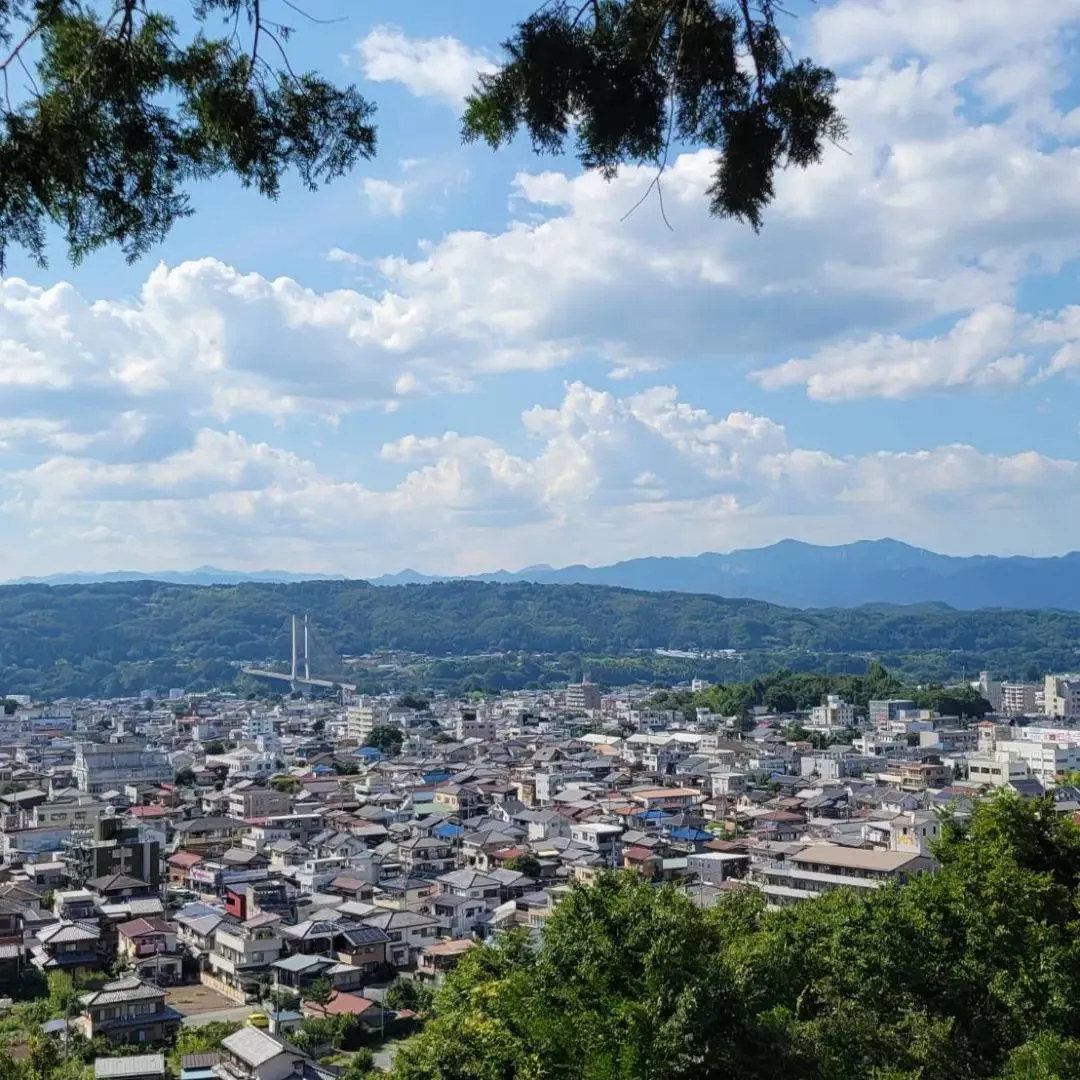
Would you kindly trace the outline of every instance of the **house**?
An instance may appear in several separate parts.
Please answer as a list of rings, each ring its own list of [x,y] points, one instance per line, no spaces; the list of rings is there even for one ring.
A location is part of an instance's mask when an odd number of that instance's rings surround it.
[[[86,888],[107,902],[111,902],[157,895],[157,890],[147,882],[124,874],[117,873],[107,875],[87,881]]]
[[[408,910],[386,910],[365,919],[364,925],[373,926],[383,931],[389,939],[388,950],[390,963],[400,969],[412,966],[418,953],[440,935],[439,921],[432,916]]]
[[[221,1059],[214,1067],[215,1080],[333,1080],[334,1074],[318,1065],[309,1057],[277,1036],[253,1027],[244,1027],[225,1038],[220,1045]]]
[[[455,851],[451,841],[433,836],[415,836],[398,844],[399,857],[403,871],[407,875],[435,876],[455,868]]]
[[[175,927],[161,918],[140,918],[119,924],[117,955],[141,976],[150,978],[159,985],[178,983],[182,977],[182,961]]]
[[[171,884],[186,888],[191,886],[191,870],[203,862],[203,856],[195,852],[182,850],[173,853],[166,860],[168,879]]]
[[[40,971],[47,972],[57,970],[66,971],[73,975],[79,975],[101,969],[102,960],[100,945],[101,933],[97,925],[87,922],[60,921],[40,928],[37,934],[39,944],[33,951],[32,962]]]
[[[80,996],[80,1014],[73,1022],[85,1038],[91,1039],[101,1036],[113,1045],[154,1044],[170,1040],[178,1032],[183,1015],[166,1004],[166,992],[133,975],[104,984],[98,989]]]
[[[260,974],[269,973],[271,965],[282,956],[283,944],[279,929],[280,920],[276,915],[263,914],[241,923],[223,921],[213,932],[213,944],[207,959],[212,977],[217,981],[215,988],[241,1002],[257,998],[259,992]]]
[[[302,1007],[303,1016],[309,1018],[320,1018],[336,1016],[349,1016],[358,1018],[365,1027],[378,1028],[385,1024],[386,1012],[379,1004],[356,993],[335,991],[327,1003],[323,1005],[312,1002],[305,1002]]]
[[[485,920],[490,908],[483,899],[457,895],[452,892],[441,892],[426,899],[419,910],[436,918],[442,933],[452,938],[462,938],[470,936]],[[497,901],[492,907],[498,907]]]
[[[390,940],[386,932],[376,926],[347,924],[339,927],[333,943],[335,953],[339,960],[358,968],[366,975],[374,974],[387,965]]]
[[[455,940],[434,943],[425,947],[419,956],[416,974],[417,979],[432,983],[437,986],[445,980],[446,976],[457,964],[463,955],[473,947],[475,942],[471,940]]]
[[[99,1058],[94,1061],[94,1080],[165,1080],[167,1073],[164,1053],[154,1054]]]
[[[350,991],[362,988],[366,975],[359,969],[326,956],[297,953],[275,962],[272,966],[272,973],[275,989],[295,990],[301,994],[319,979],[327,979],[336,990]]]
[[[176,844],[178,848],[204,855],[219,855],[237,843],[248,826],[244,821],[224,816],[205,816],[182,822],[176,826]]]

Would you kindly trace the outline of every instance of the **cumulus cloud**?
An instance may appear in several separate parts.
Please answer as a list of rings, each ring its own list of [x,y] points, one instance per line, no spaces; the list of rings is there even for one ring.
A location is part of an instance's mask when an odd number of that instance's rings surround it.
[[[189,445],[153,462],[106,464],[60,452],[6,480],[11,503],[27,521],[49,521],[49,543],[69,543],[75,538],[108,540],[105,556],[135,558],[148,549],[180,566],[208,559],[297,565],[366,573],[415,562],[434,570],[463,572],[535,561],[607,560],[643,551],[691,551],[765,542],[781,531],[832,542],[889,531],[935,546],[963,545],[974,529],[1008,546],[1049,497],[1065,523],[1080,525],[1080,464],[1031,452],[995,456],[965,445],[843,456],[792,444],[784,427],[770,418],[737,411],[719,417],[684,400],[673,386],[656,386],[622,398],[577,382],[567,385],[560,401],[527,409],[520,419],[531,450],[516,452],[495,440],[448,431],[437,435],[408,434],[383,445],[378,456],[400,475],[381,487],[358,475],[334,474],[295,453],[227,431],[200,428]]]
[[[826,346],[808,358],[791,360],[754,373],[752,377],[768,390],[803,385],[812,399],[831,401],[864,397],[905,398],[925,391],[975,385],[1017,384],[1025,377],[1031,358],[1010,352],[1016,340],[1020,319],[1010,306],[995,304],[982,308],[956,323],[948,333],[925,339],[910,339],[897,335],[875,335],[860,341],[844,341]]]
[[[415,96],[434,99],[459,109],[481,73],[493,71],[496,65],[486,54],[471,49],[454,37],[446,36],[420,39],[407,37],[400,29],[392,26],[378,26],[358,42],[356,48],[365,77],[372,81],[400,83]]]
[[[362,188],[372,212],[378,216],[388,216],[399,217],[404,214],[406,206],[406,196],[410,186],[404,182],[397,182],[374,178],[367,178],[363,181]]]

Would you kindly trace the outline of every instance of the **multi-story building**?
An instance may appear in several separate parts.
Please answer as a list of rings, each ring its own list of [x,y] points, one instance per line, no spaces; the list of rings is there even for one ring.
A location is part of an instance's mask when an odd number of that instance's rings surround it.
[[[567,686],[565,697],[565,708],[571,712],[587,712],[598,711],[601,706],[602,693],[599,687],[584,680],[579,684],[571,684]]]
[[[94,794],[120,789],[127,785],[143,783],[155,785],[173,781],[173,769],[164,751],[146,748],[140,745],[82,743],[76,744],[73,772],[78,790]]]
[[[1005,716],[1027,716],[1036,714],[1038,710],[1038,700],[1043,694],[1044,688],[1040,684],[1027,682],[1002,682],[1000,688],[1000,695],[1001,699],[1000,710]]]
[[[1066,674],[1064,675],[1049,675],[1045,676],[1043,709],[1048,716],[1068,718],[1080,717],[1080,674]]]
[[[458,740],[462,741],[473,738],[489,742],[496,738],[496,727],[495,722],[491,717],[473,710],[462,710],[457,719],[455,733]]]
[[[274,718],[271,714],[263,712],[252,712],[244,715],[241,728],[241,736],[244,741],[254,742],[260,738],[273,738],[275,734],[275,725]]]
[[[162,846],[159,840],[144,838],[137,825],[129,825],[115,816],[99,817],[91,829],[75,829],[64,845],[64,857],[72,883],[81,885],[89,880],[119,873],[137,879],[156,887],[162,881]]]
[[[817,706],[811,710],[809,721],[811,726],[822,728],[851,727],[855,725],[855,711],[853,706],[843,701],[839,695],[828,694],[824,704]]]
[[[1000,712],[1002,708],[1002,681],[993,679],[989,671],[981,671],[975,687],[982,697],[988,701],[993,712]]]
[[[289,795],[267,787],[245,784],[230,792],[227,808],[229,815],[236,819],[265,818],[282,814],[288,814],[292,807],[292,800]]]
[[[906,718],[907,714],[913,714],[917,715],[918,711],[914,701],[907,699],[890,699],[888,700],[871,700],[868,705],[868,713],[871,726],[878,728],[886,728],[890,723]]]
[[[346,711],[346,729],[348,737],[364,744],[375,728],[388,724],[388,710],[385,705],[371,698],[360,696]]]

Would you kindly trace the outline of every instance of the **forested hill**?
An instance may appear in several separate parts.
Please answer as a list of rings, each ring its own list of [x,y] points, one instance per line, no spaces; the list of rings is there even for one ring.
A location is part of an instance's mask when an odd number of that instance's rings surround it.
[[[419,586],[378,587],[356,581],[316,581],[303,583],[197,587],[141,581],[52,587],[36,585],[0,587],[0,692],[74,693],[120,692],[114,677],[118,668],[142,672],[122,681],[124,690],[163,686],[220,683],[235,677],[229,661],[285,660],[289,653],[289,615],[310,613],[324,643],[350,657],[385,648],[457,656],[491,650],[618,655],[641,649],[735,649],[745,652],[804,653],[811,668],[815,654],[963,653],[968,670],[982,662],[1016,675],[1018,665],[1068,666],[1080,646],[1080,614],[1051,611],[955,611],[939,606],[796,610],[751,600],[679,593],[642,592],[599,586],[450,582]]]

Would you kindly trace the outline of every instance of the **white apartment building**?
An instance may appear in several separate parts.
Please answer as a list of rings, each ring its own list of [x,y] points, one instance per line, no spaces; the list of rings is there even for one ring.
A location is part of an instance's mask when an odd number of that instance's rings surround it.
[[[363,744],[370,736],[375,727],[387,725],[389,711],[385,705],[372,698],[361,696],[347,709],[346,718],[347,737]]]
[[[1019,729],[1020,734],[1017,738],[1017,730],[1007,726],[984,723],[979,728],[979,752],[968,759],[969,763],[976,758],[988,758],[1019,763],[1026,767],[1026,774],[1034,777],[1045,785],[1055,784],[1070,772],[1080,769],[1080,730],[1056,729]],[[1001,783],[1013,777],[1007,776]],[[971,779],[979,778],[972,774]]]
[[[1003,682],[1000,688],[1001,694],[1000,711],[1007,716],[1020,716],[1036,714],[1039,710],[1039,700],[1043,695],[1043,687],[1036,683],[1018,682]]]
[[[1080,717],[1080,674],[1066,674],[1062,675],[1049,675],[1045,677],[1043,706],[1046,715],[1067,718]]]
[[[270,713],[254,712],[245,715],[242,722],[241,733],[243,741],[254,742],[261,738],[273,738],[275,734],[275,718]]]
[[[843,701],[839,695],[829,694],[824,704],[815,707],[811,710],[809,722],[811,726],[819,728],[851,727],[855,725],[855,712],[853,706]]]

